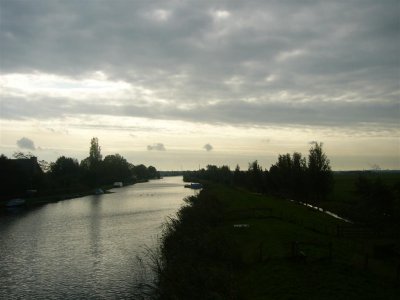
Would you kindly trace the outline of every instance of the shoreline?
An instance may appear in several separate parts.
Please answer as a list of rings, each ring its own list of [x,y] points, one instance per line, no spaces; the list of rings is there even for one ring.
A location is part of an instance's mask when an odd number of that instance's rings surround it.
[[[85,197],[87,196],[96,195],[96,188],[93,188],[83,191],[66,193],[35,197],[17,197],[14,199],[21,199],[25,200],[23,204],[16,206],[12,206],[8,207],[6,203],[12,199],[0,201],[0,212],[6,212],[12,210],[27,210],[31,208],[61,201],[68,200]],[[115,187],[112,185],[105,185],[100,187],[104,194],[108,194],[115,193],[109,190],[116,188],[122,188],[134,185],[138,183],[146,182],[149,180],[142,180],[131,184],[127,184],[121,187]]]

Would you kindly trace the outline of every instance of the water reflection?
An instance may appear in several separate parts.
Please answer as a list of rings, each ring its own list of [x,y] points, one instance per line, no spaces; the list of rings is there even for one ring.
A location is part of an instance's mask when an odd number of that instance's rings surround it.
[[[96,265],[99,261],[98,260],[101,254],[99,242],[101,241],[100,237],[101,223],[100,225],[101,211],[101,199],[102,195],[96,195],[91,198],[90,201],[91,213],[89,217],[90,226],[89,235],[92,257],[96,258],[95,263]]]
[[[0,299],[35,299],[66,298],[70,299],[111,298],[127,298],[131,296],[133,279],[132,275],[135,268],[135,256],[143,251],[144,245],[153,246],[161,226],[167,216],[175,213],[183,203],[182,199],[195,192],[183,187],[182,177],[175,177],[113,190],[114,193],[68,200],[46,205],[38,209],[20,214],[12,214],[0,217]]]

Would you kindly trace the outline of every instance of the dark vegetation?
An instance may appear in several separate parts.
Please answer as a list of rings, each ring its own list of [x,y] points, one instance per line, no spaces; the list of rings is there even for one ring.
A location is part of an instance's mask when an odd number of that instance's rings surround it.
[[[227,166],[218,167],[213,165],[208,165],[206,169],[186,173],[184,178],[189,181],[192,180],[204,180],[231,185],[244,188],[254,192],[278,196],[316,204],[325,199],[333,188],[333,172],[331,171],[330,162],[325,153],[323,152],[321,143],[314,143],[310,149],[308,157],[308,161],[301,153],[296,152],[291,155],[289,154],[279,155],[276,163],[271,166],[269,170],[263,170],[256,160],[249,164],[248,170],[243,171],[237,166],[233,173]]]
[[[220,184],[208,183],[198,196],[188,198],[176,218],[169,221],[161,241],[161,252],[157,260],[157,273],[154,298],[159,299],[398,299],[400,281],[399,256],[400,246],[398,238],[376,235],[370,231],[341,231],[352,225],[326,215],[308,207],[276,197],[252,193],[243,189]]]
[[[314,143],[311,148],[307,160],[299,153],[279,155],[278,160],[269,170],[263,170],[257,161],[250,164],[248,170],[242,171],[237,167],[233,172],[226,166],[219,167],[210,165],[198,171],[185,173],[185,181],[202,181],[204,188],[198,196],[188,198],[176,217],[168,222],[161,241],[160,252],[155,261],[156,273],[154,294],[156,299],[398,299],[400,292],[400,254],[399,173],[353,172],[332,172],[329,161],[320,144]],[[351,219],[353,223],[334,218],[304,203],[330,210]]]
[[[102,188],[106,189],[112,186],[114,182],[121,182],[126,185],[161,177],[155,167],[151,166],[147,167],[142,164],[134,165],[130,163],[122,156],[118,154],[108,155],[103,158],[97,138],[92,138],[90,145],[89,156],[79,163],[77,159],[69,157],[62,156],[52,163],[48,163],[44,161],[39,161],[30,153],[26,154],[19,152],[14,154],[14,159],[10,159],[3,155],[0,156],[0,167],[1,171],[0,186],[1,191],[0,205],[13,198],[22,198],[36,202],[33,200],[44,201],[66,197],[82,195],[92,193],[95,188]]]
[[[233,172],[226,166],[219,167],[209,164],[206,169],[184,173],[185,181],[208,181],[245,189],[253,192],[297,201],[310,204],[328,210],[353,221],[371,226],[380,230],[385,229],[391,231],[395,229],[400,230],[400,172],[369,171],[331,172],[330,162],[323,150],[321,143],[314,143],[311,147],[307,158],[298,153],[279,155],[278,161],[267,170],[262,168],[256,160],[249,164],[248,170],[242,172],[238,165]]]

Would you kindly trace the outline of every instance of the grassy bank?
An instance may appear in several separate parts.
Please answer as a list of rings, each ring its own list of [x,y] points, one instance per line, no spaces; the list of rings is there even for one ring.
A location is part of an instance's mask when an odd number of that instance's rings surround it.
[[[292,202],[250,193],[246,191],[217,185],[210,185],[196,197],[188,198],[186,206],[179,211],[177,219],[171,220],[166,228],[161,247],[160,271],[158,281],[158,296],[162,299],[396,299],[400,295],[399,284],[399,261],[395,254],[400,248],[399,240],[393,237],[380,237],[371,232],[354,227],[352,231],[348,224],[319,212]]]

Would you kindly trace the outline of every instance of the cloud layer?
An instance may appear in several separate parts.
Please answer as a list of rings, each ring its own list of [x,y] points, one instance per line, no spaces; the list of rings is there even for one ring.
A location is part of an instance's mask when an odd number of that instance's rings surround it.
[[[225,1],[212,2],[200,1],[95,1],[36,1],[2,0],[0,13],[1,65],[1,118],[11,120],[21,119],[36,120],[92,115],[142,117],[151,119],[178,120],[216,124],[248,125],[361,126],[393,128],[398,127],[399,107],[399,73],[400,33],[398,20],[399,2],[395,0],[380,1],[370,0],[336,1]]]

